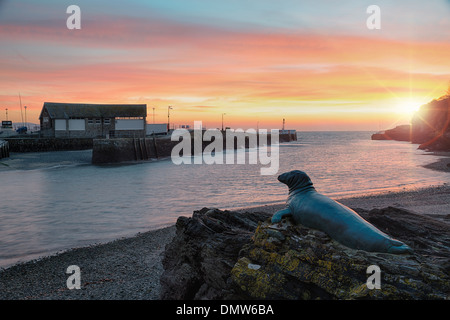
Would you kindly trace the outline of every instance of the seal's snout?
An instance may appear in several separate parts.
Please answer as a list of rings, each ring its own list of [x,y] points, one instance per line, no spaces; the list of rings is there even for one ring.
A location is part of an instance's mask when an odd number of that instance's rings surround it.
[[[283,183],[286,183],[287,181],[287,174],[289,173],[284,173],[280,175],[279,175],[277,179],[279,179],[277,180]]]

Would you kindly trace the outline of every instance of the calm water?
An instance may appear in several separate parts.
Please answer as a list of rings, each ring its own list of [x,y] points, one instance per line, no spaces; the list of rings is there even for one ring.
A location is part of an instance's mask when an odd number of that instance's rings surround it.
[[[203,207],[234,208],[275,203],[285,201],[288,189],[276,180],[276,176],[260,176],[260,165],[174,165],[169,159],[132,165],[94,166],[89,164],[89,153],[77,151],[20,155],[1,161],[10,166],[0,165],[0,266],[5,267],[14,263],[53,253],[60,250],[108,241],[174,223],[180,215],[190,216],[193,211]],[[300,132],[298,141],[280,145],[280,173],[295,169],[306,171],[310,176],[318,191],[333,197],[349,196],[355,194],[437,185],[450,182],[450,174],[425,169],[420,166],[435,161],[438,157],[427,155],[409,143],[392,141],[370,141],[371,132]]]

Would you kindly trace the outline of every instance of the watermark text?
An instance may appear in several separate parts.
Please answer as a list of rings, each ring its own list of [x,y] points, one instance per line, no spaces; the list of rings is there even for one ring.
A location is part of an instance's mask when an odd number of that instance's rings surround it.
[[[195,121],[193,133],[186,129],[176,129],[172,134],[171,141],[181,141],[172,148],[171,157],[173,163],[177,165],[184,164],[247,164],[253,164],[270,165],[260,169],[261,175],[274,175],[278,172],[279,166],[279,129],[272,129],[270,133],[270,144],[269,141],[269,135],[266,129],[261,129],[257,131],[253,129],[249,129],[245,131],[241,129],[228,129],[224,131],[214,129],[202,130],[202,121]],[[239,152],[235,153],[234,150],[246,149],[244,148],[257,148],[257,152],[249,152],[247,157],[245,152]],[[205,147],[204,142],[210,142]],[[224,147],[229,151],[224,153]]]

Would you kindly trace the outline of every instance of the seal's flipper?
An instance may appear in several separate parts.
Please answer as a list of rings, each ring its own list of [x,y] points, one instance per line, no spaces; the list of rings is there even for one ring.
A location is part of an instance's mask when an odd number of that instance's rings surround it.
[[[391,244],[392,244],[388,249],[388,253],[400,254],[405,253],[412,253],[413,250],[407,245],[400,241],[393,239],[391,239]]]
[[[280,222],[283,217],[292,215],[290,208],[286,208],[284,209],[279,211],[274,214],[271,219],[272,223],[276,223]]]
[[[411,253],[412,253],[413,250],[408,246],[405,244],[403,244],[399,246],[392,246],[387,249],[388,253],[396,254]]]

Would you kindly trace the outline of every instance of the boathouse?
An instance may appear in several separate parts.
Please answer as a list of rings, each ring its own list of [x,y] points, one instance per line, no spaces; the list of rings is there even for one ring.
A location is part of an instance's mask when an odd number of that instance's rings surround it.
[[[92,138],[125,137],[145,137],[146,133],[146,128],[147,106],[144,104],[96,104],[62,103],[45,102],[42,109],[39,117],[42,137],[67,138]]]

